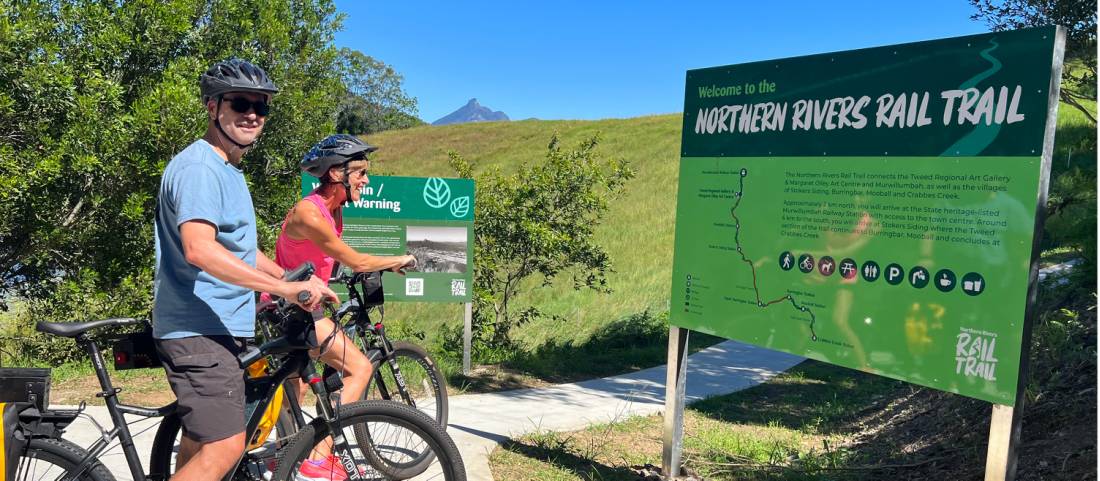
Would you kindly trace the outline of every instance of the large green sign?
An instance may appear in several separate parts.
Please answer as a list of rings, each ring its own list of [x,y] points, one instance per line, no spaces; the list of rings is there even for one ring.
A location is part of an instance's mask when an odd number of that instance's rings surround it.
[[[472,297],[473,255],[474,181],[465,179],[426,178],[371,175],[359,201],[347,203],[343,209],[344,227],[342,240],[357,251],[374,255],[403,255],[407,253],[416,256],[419,265],[404,276],[388,273],[383,276],[386,301],[445,302],[469,302]],[[302,196],[307,195],[320,185],[316,178],[302,174]]]
[[[1050,127],[1052,67],[1062,62],[1054,47],[1056,31],[1051,27],[957,38],[688,71],[676,227],[671,320],[672,324],[1002,404],[1015,402],[1038,201],[1045,198],[1044,135]]]

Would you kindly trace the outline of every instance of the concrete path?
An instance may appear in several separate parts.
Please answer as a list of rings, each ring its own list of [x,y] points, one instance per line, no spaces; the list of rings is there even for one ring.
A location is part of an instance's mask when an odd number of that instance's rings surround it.
[[[537,430],[567,431],[580,429],[592,423],[604,423],[629,416],[653,414],[664,410],[666,367],[660,366],[631,374],[543,388],[516,390],[496,393],[458,396],[450,400],[449,433],[460,446],[469,480],[492,480],[487,456],[501,441]],[[688,357],[687,402],[739,390],[758,384],[802,361],[801,357],[727,340]]]
[[[497,444],[509,438],[538,430],[576,430],[593,423],[602,423],[630,416],[652,414],[663,410],[666,369],[662,366],[630,374],[550,387],[450,397],[448,432],[459,446],[470,481],[488,481],[493,479],[489,468],[488,457]],[[726,341],[688,357],[688,401],[740,390],[760,383],[800,362],[804,358],[732,341]],[[156,428],[155,421],[145,420],[131,426],[144,468],[148,470],[148,454]],[[66,431],[66,438],[82,446],[89,446],[100,434],[87,419],[80,419]],[[119,481],[133,481],[121,451],[116,446],[101,458]],[[111,426],[105,407],[94,406],[85,411],[106,427]],[[140,400],[127,397],[124,391],[123,401],[140,404]],[[151,429],[138,435],[146,426]]]

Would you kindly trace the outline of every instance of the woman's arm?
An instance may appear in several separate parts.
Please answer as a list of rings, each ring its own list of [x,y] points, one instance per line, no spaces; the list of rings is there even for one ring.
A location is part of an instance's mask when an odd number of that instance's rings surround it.
[[[256,264],[257,269],[274,277],[281,279],[286,271],[269,258],[261,251],[257,249]]]
[[[356,272],[369,272],[383,270],[399,271],[403,267],[415,261],[414,256],[376,256],[360,253],[351,248],[338,237],[317,206],[311,202],[302,201],[294,209],[287,222],[286,233],[293,238],[309,240],[319,247],[325,253]]]

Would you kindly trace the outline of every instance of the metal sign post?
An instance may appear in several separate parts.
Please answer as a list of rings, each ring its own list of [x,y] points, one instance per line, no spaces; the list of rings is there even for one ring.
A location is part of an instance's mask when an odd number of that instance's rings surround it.
[[[469,375],[471,368],[472,325],[472,303],[468,302],[464,304],[464,323],[463,346],[463,352],[462,371],[464,375]]]
[[[690,330],[674,326],[670,326],[666,383],[666,391],[662,461],[662,473],[669,479],[675,479],[682,473],[682,459],[683,417],[685,402],[688,338]]]

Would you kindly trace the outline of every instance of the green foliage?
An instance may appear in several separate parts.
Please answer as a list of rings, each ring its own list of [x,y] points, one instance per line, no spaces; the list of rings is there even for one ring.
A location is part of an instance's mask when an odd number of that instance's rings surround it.
[[[1060,109],[1052,161],[1048,200],[1048,208],[1044,239],[1044,250],[1062,247],[1072,247],[1083,259],[1077,280],[1095,287],[1096,247],[1097,243],[1096,230],[1096,163],[1097,155],[1096,130],[1080,112],[1063,104]],[[1094,108],[1095,104],[1083,100],[1084,105]]]
[[[608,200],[620,192],[634,173],[623,159],[606,161],[597,153],[599,134],[589,137],[572,150],[562,150],[556,133],[551,139],[544,161],[533,165],[521,165],[516,172],[506,176],[495,169],[475,177],[472,164],[453,151],[449,152],[450,164],[462,178],[476,179],[477,184],[475,206],[475,254],[474,327],[479,350],[510,346],[510,329],[540,315],[536,307],[530,306],[517,307],[517,298],[523,291],[523,281],[534,277],[549,286],[560,273],[571,272],[574,290],[584,287],[608,293],[606,275],[611,269],[611,259],[595,239],[594,232],[608,207]]]
[[[1096,266],[1096,207],[1097,203],[1096,190],[1096,172],[1076,168],[1055,178],[1050,186],[1049,215],[1046,226],[1048,244],[1052,246],[1071,246],[1081,251],[1084,260],[1083,264]]]
[[[7,364],[17,363],[56,366],[75,360],[85,360],[86,355],[72,339],[41,335],[34,330],[36,321],[45,320],[60,322],[72,321],[80,322],[117,317],[130,317],[135,312],[148,312],[151,306],[148,294],[151,271],[147,268],[122,279],[116,288],[109,291],[97,290],[97,275],[92,270],[85,270],[54,285],[50,296],[29,301],[27,308],[0,326],[0,348]],[[119,332],[99,332],[95,338],[101,341]]]
[[[1096,86],[1097,82],[1097,0],[969,0],[978,11],[970,17],[975,20],[985,20],[993,31],[1001,31],[1040,26],[1059,25],[1066,28],[1065,65],[1061,90],[1061,100],[1081,111],[1095,127],[1096,122],[1095,103],[1097,96]],[[1094,102],[1091,107],[1081,102],[1083,100]]]
[[[171,157],[203,134],[206,120],[197,85],[198,75],[216,61],[235,56],[250,60],[266,69],[281,89],[262,139],[243,161],[256,206],[262,243],[270,245],[282,216],[297,196],[297,159],[313,142],[331,132],[338,102],[345,90],[339,70],[339,53],[332,43],[341,20],[330,0],[295,1],[243,0],[12,1],[0,0],[0,298],[28,298],[31,319],[56,320],[86,319],[106,315],[148,316],[153,260],[152,216],[161,172]]]
[[[340,50],[340,64],[342,77],[347,89],[340,103],[336,124],[336,131],[355,135],[368,134],[389,130],[406,128],[425,124],[417,116],[417,98],[408,96],[402,87],[403,77],[390,66],[360,52],[344,48]]]
[[[1096,236],[1096,167],[1097,31],[1097,0],[969,0],[977,12],[970,18],[986,21],[993,31],[1000,31],[1048,25],[1060,25],[1066,28],[1066,40],[1060,97],[1063,103],[1060,108],[1052,166],[1047,217],[1043,244],[1046,249],[1068,246],[1078,251],[1083,258],[1081,274],[1073,280],[1095,288]]]

